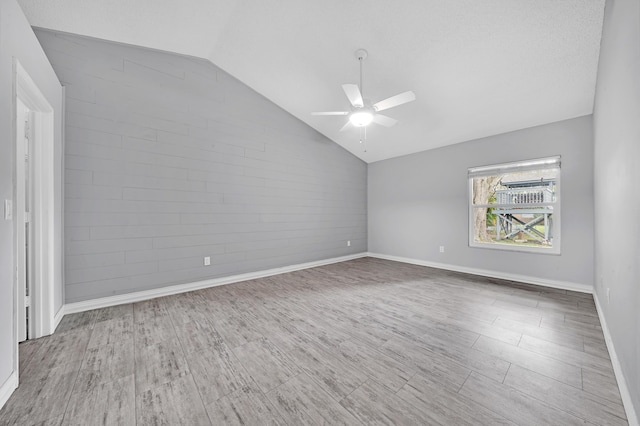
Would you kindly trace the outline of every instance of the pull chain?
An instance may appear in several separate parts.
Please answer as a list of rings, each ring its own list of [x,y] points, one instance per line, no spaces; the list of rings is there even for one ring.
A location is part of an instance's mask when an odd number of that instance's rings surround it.
[[[361,132],[360,143],[363,147],[363,151],[366,153],[367,152],[366,145],[366,126],[361,128]]]

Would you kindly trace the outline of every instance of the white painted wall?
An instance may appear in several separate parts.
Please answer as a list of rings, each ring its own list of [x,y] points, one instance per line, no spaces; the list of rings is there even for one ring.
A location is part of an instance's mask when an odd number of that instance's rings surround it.
[[[18,59],[27,72],[39,87],[55,111],[55,139],[54,154],[56,161],[55,175],[58,177],[55,183],[55,224],[61,225],[61,178],[62,139],[61,134],[62,88],[22,11],[15,0],[1,0],[0,5],[0,200],[12,199],[14,191],[14,122],[15,118],[13,60]],[[14,305],[14,224],[2,215],[0,219],[0,389],[14,371],[15,351],[17,341],[15,336]],[[55,310],[59,310],[64,299],[61,275],[61,250],[57,250],[56,269],[54,274]],[[55,226],[54,237],[56,247],[61,247],[62,226]]]
[[[640,413],[640,170],[640,3],[636,0],[614,0],[606,3],[594,112],[595,180],[595,289],[631,399],[626,407],[629,414],[629,404],[633,405],[635,413]],[[609,288],[611,300],[607,303],[607,288]]]
[[[368,235],[370,252],[450,265],[454,267],[481,269],[503,274],[520,275],[545,280],[565,282],[570,287],[581,287],[590,291],[593,281],[593,145],[591,115],[574,119],[485,138],[425,152],[369,164],[368,173]],[[544,157],[562,155],[562,242],[561,255],[536,254],[468,247],[468,192],[467,169],[470,167]],[[438,252],[441,245],[445,246],[445,253]]]

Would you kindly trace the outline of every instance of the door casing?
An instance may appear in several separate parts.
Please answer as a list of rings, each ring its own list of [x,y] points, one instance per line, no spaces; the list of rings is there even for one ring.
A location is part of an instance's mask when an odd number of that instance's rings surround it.
[[[24,260],[24,164],[19,168],[18,151],[22,152],[22,163],[24,163],[24,150],[18,149],[18,143],[23,144],[24,140],[19,140],[20,135],[24,135],[24,130],[19,131],[17,114],[18,98],[31,112],[32,124],[31,135],[33,139],[31,144],[33,160],[30,165],[33,170],[31,183],[32,193],[31,217],[32,241],[32,279],[30,321],[30,338],[42,337],[53,333],[55,324],[54,319],[54,292],[55,262],[54,239],[54,111],[42,92],[17,59],[14,58],[14,166],[16,173],[14,177],[14,201],[13,205],[14,223],[15,294],[14,305],[15,334],[14,339],[15,343],[14,371],[18,371],[18,304],[19,286],[24,284],[24,264],[19,263]]]

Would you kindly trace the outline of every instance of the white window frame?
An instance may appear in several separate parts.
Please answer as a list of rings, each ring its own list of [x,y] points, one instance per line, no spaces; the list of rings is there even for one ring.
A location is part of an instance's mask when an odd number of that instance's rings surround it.
[[[561,178],[562,173],[561,164],[561,155],[507,163],[468,168],[468,188],[468,235],[469,247],[478,248],[552,255],[561,255]],[[473,177],[489,176],[504,173],[534,170],[542,170],[547,168],[558,168],[559,172],[556,181],[555,202],[551,203],[521,204],[522,207],[539,207],[547,205],[553,205],[553,247],[541,247],[521,246],[506,244],[478,242],[474,240],[474,208],[492,207],[501,206],[496,204],[478,205],[473,205]]]

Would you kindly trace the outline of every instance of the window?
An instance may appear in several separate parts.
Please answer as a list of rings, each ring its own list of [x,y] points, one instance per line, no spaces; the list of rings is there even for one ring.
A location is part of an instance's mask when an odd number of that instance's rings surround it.
[[[469,244],[473,247],[477,247],[557,254],[560,254],[560,156],[547,158],[472,168],[468,169],[469,193]]]

